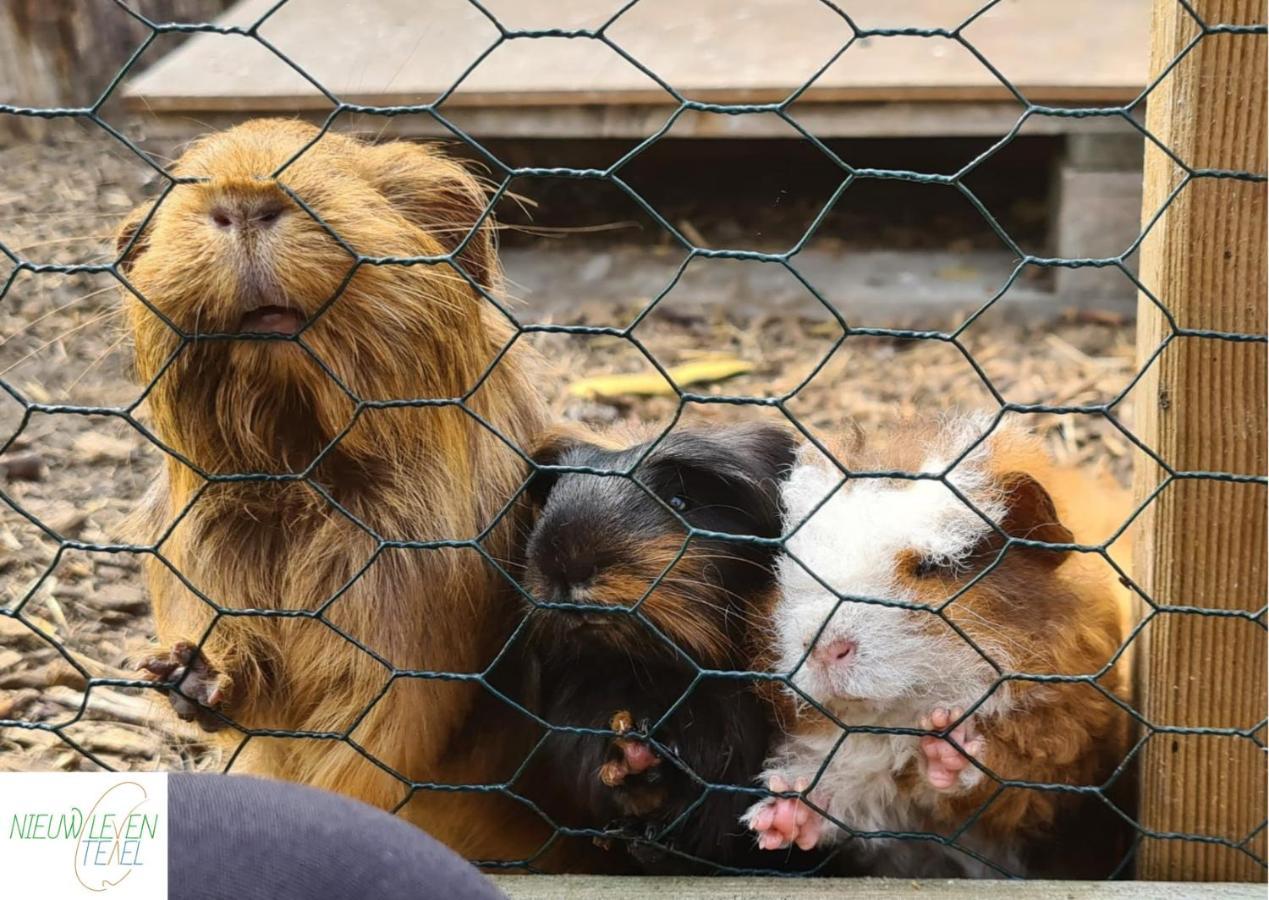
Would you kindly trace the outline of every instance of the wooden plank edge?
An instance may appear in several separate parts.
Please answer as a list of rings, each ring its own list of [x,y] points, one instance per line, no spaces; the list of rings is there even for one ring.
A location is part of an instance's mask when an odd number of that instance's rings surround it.
[[[672,897],[676,900],[776,900],[783,897],[792,900],[893,900],[899,898],[974,900],[981,898],[1008,900],[1086,900],[1091,897],[1125,900],[1262,900],[1266,893],[1264,884],[1227,883],[1042,881],[837,878],[802,879],[761,877],[674,877],[489,875],[496,887],[515,900],[565,900],[602,897],[623,900]]]
[[[612,91],[549,91],[456,93],[444,102],[442,109],[502,107],[533,108],[592,106],[651,106],[672,109],[679,104],[662,90]],[[125,109],[135,112],[257,112],[311,110],[328,110],[334,107],[319,93],[296,95],[213,96],[148,95],[124,92]],[[797,104],[888,102],[972,102],[1017,100],[1004,86],[964,86],[950,85],[900,88],[886,87],[811,89],[799,97]],[[1042,85],[1018,87],[1020,91],[1031,103],[1059,105],[1124,105],[1137,97],[1141,89],[1124,86],[1074,88]],[[685,92],[685,96],[700,102],[726,104],[777,104],[789,97],[789,90],[706,90]],[[341,99],[346,103],[363,106],[388,107],[432,102],[436,96],[417,94],[349,94]]]

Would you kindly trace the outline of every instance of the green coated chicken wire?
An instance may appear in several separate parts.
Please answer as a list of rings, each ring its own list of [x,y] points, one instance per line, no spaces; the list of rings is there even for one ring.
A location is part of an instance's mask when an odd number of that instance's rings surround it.
[[[850,30],[851,36],[812,76],[780,102],[752,104],[707,103],[690,99],[629,53],[609,35],[610,29],[640,0],[630,0],[595,29],[508,29],[478,0],[468,0],[498,30],[498,38],[465,69],[449,88],[430,102],[393,106],[373,106],[346,102],[325,87],[261,34],[261,28],[288,0],[279,0],[260,18],[246,27],[220,26],[208,23],[164,23],[150,21],[121,0],[112,0],[121,12],[143,24],[150,32],[93,104],[83,108],[31,108],[0,104],[0,115],[77,120],[102,129],[153,171],[164,183],[149,218],[177,185],[195,180],[172,177],[133,141],[103,117],[103,108],[154,41],[163,34],[201,32],[249,37],[297,73],[333,105],[313,140],[270,175],[300,208],[304,209],[354,260],[339,290],[326,302],[318,316],[338,300],[341,293],[361,266],[429,265],[450,264],[516,329],[514,339],[492,360],[479,381],[460,397],[373,401],[358,398],[319,357],[306,347],[307,354],[348,397],[355,408],[349,423],[303,472],[292,475],[245,473],[226,475],[203,471],[194,462],[166,446],[134,414],[163,372],[159,372],[134,403],[121,407],[63,405],[37,402],[27,397],[19,387],[0,377],[0,387],[25,410],[19,428],[0,444],[0,455],[12,446],[34,415],[109,417],[123,420],[166,454],[175,457],[206,480],[207,487],[223,481],[261,480],[303,480],[343,515],[356,522],[351,512],[308,476],[323,457],[332,451],[366,410],[391,406],[452,406],[461,409],[525,458],[526,472],[535,464],[467,403],[518,340],[537,333],[612,337],[626,341],[671,385],[675,384],[664,366],[634,332],[640,323],[648,318],[677,283],[690,263],[697,258],[749,260],[786,269],[819,303],[840,329],[840,334],[809,373],[789,391],[778,396],[762,397],[694,393],[675,386],[678,401],[675,413],[662,435],[647,448],[646,459],[692,404],[724,404],[777,409],[804,440],[832,456],[786,405],[823,369],[831,355],[847,340],[864,335],[951,345],[973,369],[997,407],[990,429],[939,474],[850,473],[849,478],[863,475],[939,480],[1006,540],[1000,555],[977,577],[945,602],[949,604],[996,568],[1010,546],[1035,546],[1097,554],[1141,599],[1150,610],[1101,672],[1080,676],[1048,675],[1025,676],[1028,680],[1087,684],[1101,690],[1096,680],[1116,662],[1139,633],[1161,609],[1111,557],[1106,549],[1165,488],[1179,480],[1196,479],[1266,485],[1266,476],[1214,471],[1187,471],[1174,469],[1119,421],[1119,410],[1127,395],[1174,340],[1195,337],[1221,341],[1266,343],[1266,335],[1184,328],[1162,300],[1134,274],[1129,261],[1166,209],[1192,181],[1221,179],[1265,183],[1266,173],[1192,167],[1146,128],[1137,116],[1153,90],[1202,42],[1219,35],[1266,35],[1266,25],[1206,23],[1187,0],[1177,3],[1194,22],[1196,33],[1191,42],[1131,101],[1122,105],[1086,107],[1048,106],[1032,102],[971,42],[965,30],[1001,1],[988,2],[954,28],[861,28],[845,9],[827,0],[815,0],[838,15]],[[624,327],[524,323],[496,296],[492,296],[463,271],[459,259],[468,242],[504,197],[514,179],[533,176],[606,182],[623,192],[687,252],[672,280]],[[986,224],[1017,260],[1010,276],[1000,288],[953,331],[857,327],[798,272],[798,256],[842,194],[856,182],[873,179],[946,186],[960,193],[978,212]],[[798,122],[790,108],[822,74],[860,40],[911,37],[954,42],[970,54],[1020,106],[1021,112],[1011,129],[953,174],[934,174],[898,169],[853,167]],[[405,116],[427,116],[483,158],[493,174],[495,185],[482,215],[469,235],[451,252],[442,256],[412,257],[377,257],[360,254],[284,183],[287,168],[343,118],[355,114],[385,118]],[[506,42],[548,38],[600,43],[660,86],[676,105],[664,124],[606,168],[509,167],[446,116],[441,107],[483,60]],[[669,134],[680,117],[692,112],[734,116],[775,115],[841,169],[842,180],[801,237],[789,250],[776,253],[699,247],[653,207],[621,176],[624,166]],[[966,184],[967,177],[1017,137],[1026,123],[1039,118],[1119,119],[1165,156],[1184,174],[1161,208],[1144,225],[1137,237],[1121,254],[1105,257],[1057,258],[1035,256],[1022,248]],[[1061,405],[1010,402],[997,388],[962,339],[965,332],[1003,298],[1026,268],[1117,269],[1161,314],[1170,328],[1166,338],[1146,356],[1137,372],[1121,391],[1104,402],[1088,405]],[[1103,418],[1166,474],[1159,485],[1144,499],[1118,531],[1101,545],[1054,545],[1005,534],[948,479],[949,473],[989,436],[1006,415],[1039,413],[1084,415]],[[161,540],[154,545],[91,543],[63,538],[1,488],[0,499],[59,546],[47,570],[16,603],[0,610],[0,614],[22,623],[50,646],[93,687],[161,689],[149,681],[95,677],[78,662],[53,635],[47,634],[25,609],[68,551],[114,554],[151,554],[163,560]],[[1264,720],[1249,728],[1185,727],[1153,724],[1127,703],[1112,697],[1135,722],[1141,734],[1131,752],[1107,784],[1096,786],[1049,785],[1006,779],[983,769],[999,786],[995,794],[951,836],[936,836],[920,833],[899,833],[886,836],[915,840],[938,840],[974,857],[974,852],[956,843],[997,795],[1011,787],[1102,794],[1128,767],[1131,760],[1152,735],[1164,733],[1232,737],[1251,742],[1262,752]],[[2,303],[21,274],[108,274],[135,293],[119,265],[132,248],[130,243],[113,263],[56,265],[31,262],[0,242],[0,252],[14,267],[0,289]],[[394,540],[372,533],[379,547],[362,572],[384,551],[397,548],[429,552],[453,547],[474,550],[508,579],[515,580],[484,548],[481,541],[511,509],[524,487],[479,536],[468,539],[425,541]],[[1218,843],[1248,855],[1263,869],[1267,862],[1255,851],[1255,840],[1267,825],[1264,821],[1250,834],[1239,840],[1198,834],[1157,834],[1130,820],[1138,838],[1153,837]],[[343,637],[393,672],[380,695],[385,694],[398,677],[469,679],[481,682],[487,690],[496,691],[484,678],[502,657],[496,658],[485,672],[469,675],[453,673],[403,671],[346,632]],[[722,672],[702,668],[676,646],[677,652],[697,669],[694,682],[660,720],[667,721],[704,677],[778,681],[792,689],[791,673]],[[102,766],[109,767],[64,729],[79,721],[87,706],[87,692],[83,706],[71,721],[54,724],[0,718],[0,728],[41,729],[55,733],[65,744]],[[203,641],[224,615],[280,615],[319,618],[350,587],[346,585],[316,610],[255,611],[230,609],[185,583],[218,613]],[[346,742],[365,755],[351,735],[355,722],[344,734],[319,734],[238,727],[247,741],[256,736],[333,739]],[[562,835],[608,837],[604,830],[568,828],[553,822],[528,799],[515,793],[515,777],[495,789],[533,808],[554,828],[556,838]],[[1191,606],[1167,607],[1168,612],[1199,616],[1228,616],[1246,619],[1264,629],[1264,610],[1234,611]],[[673,569],[673,561],[626,614],[636,619],[670,645],[673,639],[658,630],[639,607]],[[742,538],[698,530],[679,517],[690,538],[701,537],[770,544],[783,550],[785,539]],[[630,479],[655,498],[632,468],[618,474],[585,467],[565,467],[559,471],[582,472]],[[567,730],[614,737],[616,732],[600,729],[565,728],[542,720],[521,706],[518,711],[551,731]],[[536,856],[516,861],[478,861],[490,866],[533,869],[539,855],[549,849],[550,841]],[[710,784],[697,778],[699,786],[719,791],[747,791],[757,798],[768,794],[764,789]],[[410,792],[431,788],[460,789],[464,788],[411,781],[398,772],[392,772]],[[930,608],[839,594],[839,602],[883,602],[928,612]],[[989,662],[991,658],[953,622],[943,620]],[[138,298],[179,335],[181,331],[139,293]],[[979,856],[978,861],[1004,875],[1011,874],[996,862]],[[651,733],[646,738],[662,755],[672,755]],[[518,587],[527,604],[548,606]],[[1015,677],[996,666],[998,685]],[[699,800],[681,814],[680,821],[690,815],[706,795],[703,791]],[[189,342],[207,338],[182,335],[179,351]],[[525,626],[526,618],[507,641],[508,648]],[[851,834],[858,834],[847,823],[834,822]],[[1120,865],[1123,870],[1131,863],[1131,850]],[[830,712],[804,696],[825,715],[834,718]],[[897,729],[897,733],[922,734],[917,729]],[[844,740],[850,727],[838,721]],[[806,522],[787,524],[786,534]],[[168,534],[188,511],[188,507],[168,529]],[[237,755],[229,757],[225,768],[232,768]],[[489,790],[488,786],[470,785],[469,790]],[[290,338],[305,347],[302,334]],[[681,559],[687,548],[687,541],[674,560]],[[508,704],[514,700],[500,694]]]

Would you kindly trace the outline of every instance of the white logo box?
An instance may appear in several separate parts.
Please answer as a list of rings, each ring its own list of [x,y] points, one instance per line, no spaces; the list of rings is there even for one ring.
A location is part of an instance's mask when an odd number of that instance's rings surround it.
[[[169,825],[166,773],[102,773],[0,773],[0,865],[7,897],[121,900],[162,900],[167,897]]]

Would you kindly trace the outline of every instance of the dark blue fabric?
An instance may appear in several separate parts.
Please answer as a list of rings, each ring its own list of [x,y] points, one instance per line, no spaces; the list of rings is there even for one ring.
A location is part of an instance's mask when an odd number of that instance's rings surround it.
[[[173,774],[169,779],[169,897],[175,900],[302,900],[428,898],[451,900],[496,900],[503,897],[480,872],[421,830],[385,812],[338,795],[299,785],[247,777],[210,774]]]

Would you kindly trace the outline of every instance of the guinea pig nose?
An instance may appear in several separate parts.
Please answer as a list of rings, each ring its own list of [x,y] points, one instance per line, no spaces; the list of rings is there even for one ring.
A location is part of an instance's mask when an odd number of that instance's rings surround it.
[[[239,217],[226,206],[218,205],[211,208],[209,215],[212,221],[218,228],[225,229],[229,229],[236,226],[239,221]]]
[[[272,198],[264,198],[255,205],[250,219],[254,224],[267,227],[272,225],[278,221],[284,210],[283,204],[280,200]]]
[[[813,653],[813,658],[823,666],[844,666],[852,663],[856,653],[857,645],[855,641],[844,638],[837,638],[825,644],[817,646]]]
[[[237,230],[247,228],[269,228],[279,220],[285,209],[281,200],[271,197],[261,197],[240,201],[224,201],[214,204],[209,211],[209,217],[220,230]]]
[[[567,584],[575,586],[584,584],[592,580],[597,571],[597,566],[595,558],[589,555],[571,557],[563,565],[560,573]]]

